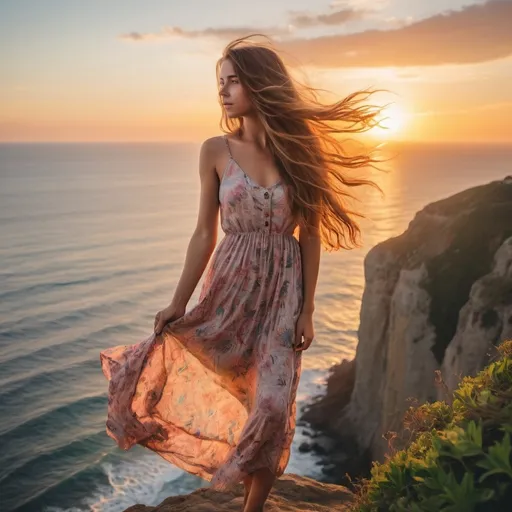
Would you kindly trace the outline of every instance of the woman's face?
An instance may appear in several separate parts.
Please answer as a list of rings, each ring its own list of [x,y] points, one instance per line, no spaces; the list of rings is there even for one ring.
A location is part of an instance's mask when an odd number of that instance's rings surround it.
[[[231,60],[227,59],[222,62],[219,74],[219,94],[228,118],[232,118],[241,117],[251,112],[251,102],[234,69]]]

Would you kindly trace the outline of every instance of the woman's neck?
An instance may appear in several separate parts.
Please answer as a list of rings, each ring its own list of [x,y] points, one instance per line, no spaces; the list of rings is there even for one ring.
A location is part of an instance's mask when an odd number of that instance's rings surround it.
[[[257,145],[263,150],[266,146],[266,133],[261,123],[256,117],[249,116],[244,117],[237,137],[246,142],[249,142]]]

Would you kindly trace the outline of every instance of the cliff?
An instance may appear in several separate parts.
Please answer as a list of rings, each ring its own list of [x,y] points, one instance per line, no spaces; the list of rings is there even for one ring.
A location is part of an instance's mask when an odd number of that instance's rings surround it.
[[[360,315],[359,340],[354,361],[335,368],[329,378],[327,394],[303,416],[306,420],[339,439],[343,446],[353,449],[356,442],[359,458],[366,456],[367,470],[371,459],[382,460],[388,446],[385,434],[389,431],[400,432],[404,413],[409,406],[411,396],[419,403],[441,399],[456,388],[462,376],[473,375],[484,367],[495,352],[495,345],[512,335],[512,179],[507,179],[469,189],[450,197],[428,205],[416,215],[405,232],[372,248],[365,259],[365,286]],[[438,370],[447,386],[436,385],[436,374]],[[337,398],[332,389],[344,389]],[[338,472],[338,477],[351,468],[345,467]]]

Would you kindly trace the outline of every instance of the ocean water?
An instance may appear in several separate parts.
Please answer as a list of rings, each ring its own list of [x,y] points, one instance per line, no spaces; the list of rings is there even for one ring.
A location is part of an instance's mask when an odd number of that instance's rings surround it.
[[[0,144],[0,509],[4,511],[120,511],[136,503],[155,505],[170,495],[185,493],[207,483],[178,469],[139,445],[125,453],[106,434],[107,383],[99,365],[99,351],[112,345],[133,343],[151,334],[155,313],[169,302],[181,272],[189,238],[195,224],[199,197],[198,144]],[[384,190],[384,197],[371,188],[354,190],[361,202],[356,206],[369,217],[362,221],[364,246],[357,250],[323,253],[316,295],[315,325],[317,341],[304,355],[298,400],[300,406],[322,391],[329,366],[354,355],[364,281],[363,258],[372,246],[404,231],[416,212],[426,204],[465,189],[511,175],[512,146],[402,144],[394,147],[395,158],[386,165],[388,173],[373,171],[371,175]],[[288,471],[318,478],[321,470],[313,454],[300,454],[297,448],[305,438],[304,429],[298,427]],[[200,283],[189,304],[197,301]]]

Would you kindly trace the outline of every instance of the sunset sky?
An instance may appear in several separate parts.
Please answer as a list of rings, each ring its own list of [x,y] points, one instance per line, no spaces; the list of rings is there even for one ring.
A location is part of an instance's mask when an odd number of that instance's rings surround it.
[[[236,0],[108,0],[1,0],[0,5],[0,141],[198,141],[219,133],[220,108],[217,102],[215,63],[226,43],[233,38],[260,31],[274,38],[277,46],[298,62],[292,73],[304,72],[312,85],[330,90],[340,98],[356,90],[369,87],[391,89],[395,94],[376,97],[381,103],[396,102],[390,114],[388,138],[429,141],[512,142],[512,0],[473,1],[469,0],[258,0],[254,1]]]

